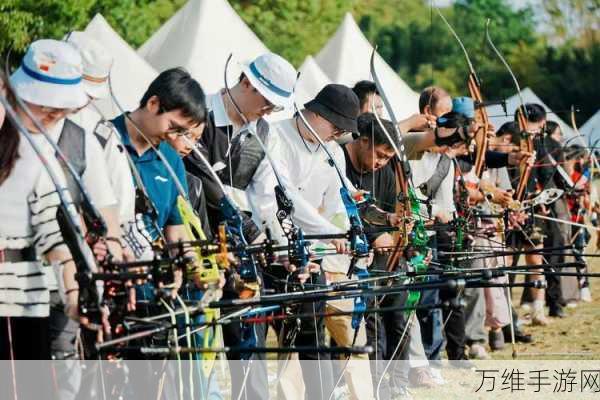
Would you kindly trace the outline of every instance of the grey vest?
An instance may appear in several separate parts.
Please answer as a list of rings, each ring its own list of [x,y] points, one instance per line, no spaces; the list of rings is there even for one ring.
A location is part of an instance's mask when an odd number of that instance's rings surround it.
[[[259,165],[265,156],[264,151],[253,134],[250,134],[246,131],[241,131],[232,141],[230,153],[232,172],[232,178],[231,186],[240,189],[245,190],[252,179]],[[261,119],[257,121],[257,134],[265,145],[268,137],[268,123]],[[226,184],[230,184],[230,179],[229,162],[225,161],[226,167],[218,173],[222,181]]]
[[[66,119],[58,141],[58,146],[77,174],[81,178],[86,168],[85,135],[85,130],[70,120]],[[80,208],[82,200],[82,195],[73,177],[68,170],[65,164],[61,162],[62,167],[66,178],[67,186],[71,194],[73,201],[77,208]]]

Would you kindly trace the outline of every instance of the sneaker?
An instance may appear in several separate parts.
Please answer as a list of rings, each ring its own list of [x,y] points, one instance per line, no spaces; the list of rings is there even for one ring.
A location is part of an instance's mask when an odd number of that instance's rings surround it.
[[[520,329],[516,327],[515,328],[515,342],[524,343],[533,343],[533,336],[524,332]],[[508,326],[503,327],[503,332],[505,343],[511,343],[511,329],[510,325],[506,325]]]
[[[584,287],[580,289],[580,300],[587,303],[591,303],[592,301],[591,292],[589,288],[590,287]]]
[[[430,368],[430,370],[429,371],[434,382],[438,385],[445,385],[447,382],[443,377],[440,369],[436,368]]]
[[[485,348],[482,344],[478,343],[474,343],[470,346],[469,351],[469,358],[472,359],[486,360],[490,359],[490,357]]]
[[[547,326],[549,323],[549,321],[544,314],[544,310],[542,309],[535,313],[532,318],[532,326]]]
[[[564,311],[562,306],[558,305],[550,305],[549,308],[549,315],[550,317],[559,318],[564,318],[566,315]]]
[[[570,309],[573,309],[577,307],[577,302],[575,301],[569,301],[568,303],[567,301],[566,307]]]
[[[489,345],[492,351],[495,351],[504,349],[505,345],[505,340],[503,332],[500,328],[499,330],[490,330],[489,335]]]
[[[532,312],[533,310],[533,304],[529,302],[522,302],[520,306],[524,314],[527,314]]]
[[[431,375],[428,367],[418,367],[416,368],[412,368],[409,373],[409,383],[411,387],[418,387],[431,388],[437,386]]]
[[[473,370],[476,368],[475,364],[471,361],[465,358],[466,359],[454,360],[448,360],[449,366],[453,368],[460,369],[466,369]]]
[[[395,400],[413,400],[413,398],[411,394],[406,386],[397,386],[392,389],[392,394],[391,398]]]

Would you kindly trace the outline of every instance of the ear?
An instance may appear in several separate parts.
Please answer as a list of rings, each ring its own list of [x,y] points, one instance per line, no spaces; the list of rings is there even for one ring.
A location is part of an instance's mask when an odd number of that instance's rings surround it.
[[[150,113],[155,115],[159,113],[160,109],[160,100],[157,95],[152,95],[148,100],[146,104],[145,109]]]
[[[370,141],[370,139],[368,137],[364,136],[360,136],[359,139],[358,138],[360,144],[366,147],[369,147]]]
[[[244,90],[249,90],[253,88],[253,87],[249,80],[246,76],[244,76],[241,81],[240,84]]]

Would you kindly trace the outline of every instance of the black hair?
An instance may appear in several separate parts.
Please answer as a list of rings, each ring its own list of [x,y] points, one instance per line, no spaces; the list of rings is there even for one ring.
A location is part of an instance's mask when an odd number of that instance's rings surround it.
[[[6,116],[0,128],[0,185],[9,177],[19,156],[18,152],[20,139],[20,135],[14,125],[9,120]],[[14,106],[15,100],[13,95],[7,83],[8,81],[0,68],[0,80],[4,85],[7,94],[6,99],[11,106]]]
[[[506,122],[497,130],[495,135],[498,137],[509,134],[513,136],[514,137],[519,135],[520,134],[520,130],[517,122],[513,121],[508,121],[510,122]]]
[[[543,106],[535,103],[528,103],[524,105],[526,111],[525,115],[528,122],[540,122],[546,119],[547,114]],[[515,121],[519,120],[518,119],[518,113],[522,112],[523,106],[519,106],[515,112]]]
[[[372,113],[368,112],[360,115],[357,120],[358,130],[361,138],[367,138],[370,144],[375,146],[382,145],[386,145],[392,147],[385,133],[380,125],[377,121],[375,115]],[[393,140],[396,142],[394,126],[392,122],[384,119],[380,119],[382,124]]]
[[[149,86],[140,102],[140,107],[145,107],[147,103],[152,96],[157,96],[160,102],[161,109],[160,113],[176,110],[180,110],[183,115],[188,118],[199,124],[205,121],[207,116],[206,99],[204,92],[199,83],[186,71],[180,67],[166,70],[160,73]]]
[[[445,97],[449,97],[449,95],[444,89],[435,86],[431,86],[424,89],[421,93],[419,99],[419,109],[420,113],[424,113],[425,107],[429,105],[432,109],[435,108],[440,100]]]
[[[554,133],[554,132],[558,127],[560,130],[560,125],[555,121],[550,121],[550,120],[546,122],[545,129],[546,134],[550,135]],[[562,129],[561,132],[562,134]]]
[[[362,80],[357,82],[352,89],[357,96],[359,100],[361,109],[367,103],[368,99],[371,94],[379,94],[376,86],[374,82],[366,80]]]

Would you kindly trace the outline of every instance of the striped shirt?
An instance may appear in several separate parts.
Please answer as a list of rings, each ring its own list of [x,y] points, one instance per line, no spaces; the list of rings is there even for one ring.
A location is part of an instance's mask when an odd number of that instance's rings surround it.
[[[49,315],[49,267],[41,261],[44,254],[53,249],[68,250],[64,244],[56,218],[57,207],[60,203],[56,189],[42,163],[25,137],[21,137],[19,145],[19,157],[11,174],[0,186],[0,222],[0,249],[19,249],[34,246],[39,261],[29,262],[8,262],[0,263],[0,316],[44,317]],[[36,143],[42,148],[48,167],[52,169],[64,187],[65,178],[52,150],[42,136],[34,133],[33,137]],[[70,200],[69,192],[65,192],[65,196]]]

